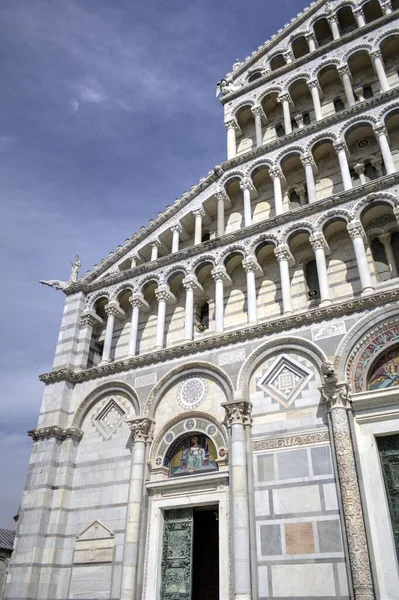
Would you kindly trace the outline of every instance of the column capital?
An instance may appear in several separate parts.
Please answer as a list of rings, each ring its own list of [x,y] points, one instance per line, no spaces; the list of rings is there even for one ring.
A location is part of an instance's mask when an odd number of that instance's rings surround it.
[[[199,290],[197,291],[202,291],[203,289],[202,285],[199,282],[196,276],[192,274],[190,274],[185,277],[182,282],[183,286],[186,290],[190,289],[194,291]]]
[[[316,44],[317,42],[317,40],[315,35],[313,31],[310,31],[305,34],[305,37],[308,41],[312,39]]]
[[[391,2],[390,0],[380,0],[381,7],[384,14],[385,15],[392,13],[392,9]]]
[[[253,186],[252,180],[248,177],[244,177],[240,182],[240,189],[244,191],[245,190],[254,191],[255,189],[254,184]]]
[[[280,167],[273,167],[269,169],[269,175],[271,179],[278,179],[282,180],[284,176],[282,171]]]
[[[193,213],[195,217],[200,217],[202,218],[206,216],[206,213],[203,207],[202,206],[198,208],[193,210],[192,213]]]
[[[308,80],[307,84],[310,89],[316,88],[317,90],[319,87],[319,83],[317,79],[310,79],[312,80]]]
[[[182,231],[182,225],[179,223],[178,223],[171,226],[170,229],[172,232],[176,232],[181,233]]]
[[[104,320],[92,310],[87,310],[83,312],[82,313],[80,319],[80,325],[83,326],[87,325],[91,327],[95,327],[97,325],[101,325],[101,327],[104,323]]]
[[[325,239],[322,233],[321,232],[317,232],[309,237],[309,241],[314,251],[315,250],[322,248],[321,249],[325,250],[327,246]]]
[[[373,129],[376,135],[380,136],[384,136],[387,137],[387,130],[384,124],[378,124],[374,126]]]
[[[336,68],[341,77],[344,75],[350,75],[348,76],[352,77],[352,75],[348,64],[345,64]]]
[[[296,114],[298,115],[294,115],[294,119],[299,129],[300,128],[304,126],[304,118],[303,114]]]
[[[242,265],[246,273],[250,272],[259,273],[263,273],[262,269],[254,255],[249,255],[251,256],[248,256],[243,260]]]
[[[122,319],[126,317],[126,313],[125,312],[120,306],[118,302],[114,301],[111,302],[110,302],[104,307],[105,313],[109,316],[111,315],[119,319]]]
[[[211,275],[215,282],[216,281],[220,281],[232,283],[231,279],[227,272],[225,267],[221,265],[218,266],[217,266],[211,271]]]
[[[234,119],[231,120],[225,123],[225,127],[228,129],[233,129],[236,131],[240,131],[240,128],[236,120]]]
[[[306,153],[300,158],[302,163],[305,167],[308,166],[312,166],[313,168],[314,162],[313,158],[311,154]]]
[[[352,8],[353,15],[355,16],[361,14],[359,15],[364,16],[363,10],[363,6],[362,5],[355,8]]]
[[[221,190],[215,194],[215,198],[216,197],[218,201],[222,201],[227,204],[231,203],[230,199],[225,190]]]
[[[155,422],[151,419],[147,417],[139,417],[134,419],[128,420],[127,423],[131,432],[132,436],[133,443],[138,441],[143,442],[148,442],[152,440]]]
[[[352,240],[357,237],[361,237],[362,238],[365,236],[363,227],[360,221],[359,220],[355,220],[347,224],[347,229],[350,236]]]
[[[334,383],[327,383],[320,388],[324,402],[325,402],[327,410],[331,411],[335,409],[340,409],[351,410],[351,399],[349,391],[349,385],[345,382],[336,382]]]
[[[364,163],[359,163],[355,165],[354,164],[353,168],[356,173],[360,176],[362,174],[364,174],[365,168],[365,167]]]
[[[280,103],[285,102],[290,102],[291,100],[291,98],[289,92],[281,92],[278,96],[278,100]]]
[[[328,24],[337,23],[337,18],[335,14],[330,14],[332,15],[327,16],[327,21],[330,23]]]
[[[159,249],[160,249],[162,245],[160,241],[157,239],[153,239],[155,240],[151,240],[149,243],[151,247],[155,247]]]
[[[382,53],[380,49],[373,50],[375,51],[370,52],[370,55],[374,61],[379,60],[377,59],[382,59]]]
[[[135,307],[140,309],[144,308],[149,309],[150,307],[148,303],[141,292],[134,292],[130,298],[129,297],[129,302],[132,307]]]
[[[338,140],[333,143],[334,147],[337,153],[343,151],[347,152],[347,146],[345,141],[343,140]]]
[[[286,61],[292,61],[294,60],[294,56],[291,50],[290,49],[284,52],[283,51],[283,55]]]
[[[378,238],[381,243],[385,246],[390,244],[392,235],[391,232],[388,232],[378,235]]]
[[[226,414],[227,422],[229,426],[236,424],[245,425],[252,425],[252,404],[248,401],[240,401],[236,402],[234,401],[232,402],[225,403],[221,405],[225,408]]]
[[[155,291],[155,295],[157,299],[158,302],[164,301],[168,304],[174,304],[178,301],[174,295],[170,290],[168,286],[164,284],[163,284],[158,286],[158,287]]]
[[[275,247],[274,251],[276,258],[278,262],[285,261],[289,262],[291,258],[292,258],[291,253],[287,244],[279,244],[281,245]]]
[[[265,116],[262,106],[258,105],[259,106],[254,106],[251,108],[251,112],[254,117],[257,116],[261,116],[259,117],[264,118]]]

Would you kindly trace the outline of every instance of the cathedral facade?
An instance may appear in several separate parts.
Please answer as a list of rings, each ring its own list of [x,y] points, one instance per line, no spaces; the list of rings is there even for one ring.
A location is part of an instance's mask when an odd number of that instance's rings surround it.
[[[7,600],[103,599],[122,600],[348,600],[397,600],[399,594],[399,0],[317,0],[231,71],[218,85],[227,133],[227,159],[80,279],[75,265],[72,279],[60,286],[66,298],[53,369],[40,377],[46,386],[38,424],[31,432],[33,448],[5,592]]]

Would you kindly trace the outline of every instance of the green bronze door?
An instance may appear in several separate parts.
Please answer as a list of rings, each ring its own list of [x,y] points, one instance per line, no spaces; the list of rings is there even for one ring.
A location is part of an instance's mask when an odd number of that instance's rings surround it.
[[[377,438],[378,447],[381,459],[384,478],[390,511],[392,526],[394,535],[397,554],[399,559],[399,435],[391,435]]]
[[[165,527],[163,541],[163,546],[161,576],[161,600],[191,600],[192,574],[193,532],[193,509],[180,509],[170,510],[165,512]]]

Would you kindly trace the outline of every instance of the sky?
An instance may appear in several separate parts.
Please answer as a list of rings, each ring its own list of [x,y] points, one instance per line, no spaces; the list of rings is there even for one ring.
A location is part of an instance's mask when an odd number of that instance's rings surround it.
[[[0,8],[0,177],[0,247],[3,271],[0,303],[2,350],[0,357],[1,386],[0,401],[0,527],[11,527],[20,503],[32,443],[25,432],[36,427],[43,389],[37,375],[51,370],[64,302],[63,293],[38,284],[39,279],[69,279],[70,263],[78,252],[82,259],[82,274],[113,250],[226,158],[226,140],[222,106],[215,96],[216,84],[230,69],[237,57],[241,61],[307,5],[306,0],[146,0],[2,0]]]

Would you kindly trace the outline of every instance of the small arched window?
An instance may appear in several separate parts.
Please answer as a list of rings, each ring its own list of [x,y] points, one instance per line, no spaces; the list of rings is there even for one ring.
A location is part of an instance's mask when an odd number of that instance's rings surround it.
[[[344,103],[340,97],[338,97],[333,100],[335,111],[337,113],[345,109],[345,107]]]
[[[275,129],[277,137],[282,137],[285,135],[285,131],[283,125],[280,123],[278,123],[275,127]]]
[[[209,304],[206,300],[206,302],[204,302],[200,308],[199,313],[199,323],[198,328],[201,332],[202,331],[206,329],[209,329]]]
[[[305,276],[308,292],[308,296],[309,300],[314,300],[320,298],[320,291],[318,278],[316,260],[311,260],[306,263],[305,269]]]
[[[263,76],[262,75],[261,71],[258,71],[250,75],[248,79],[248,83],[250,83],[259,79]]]

